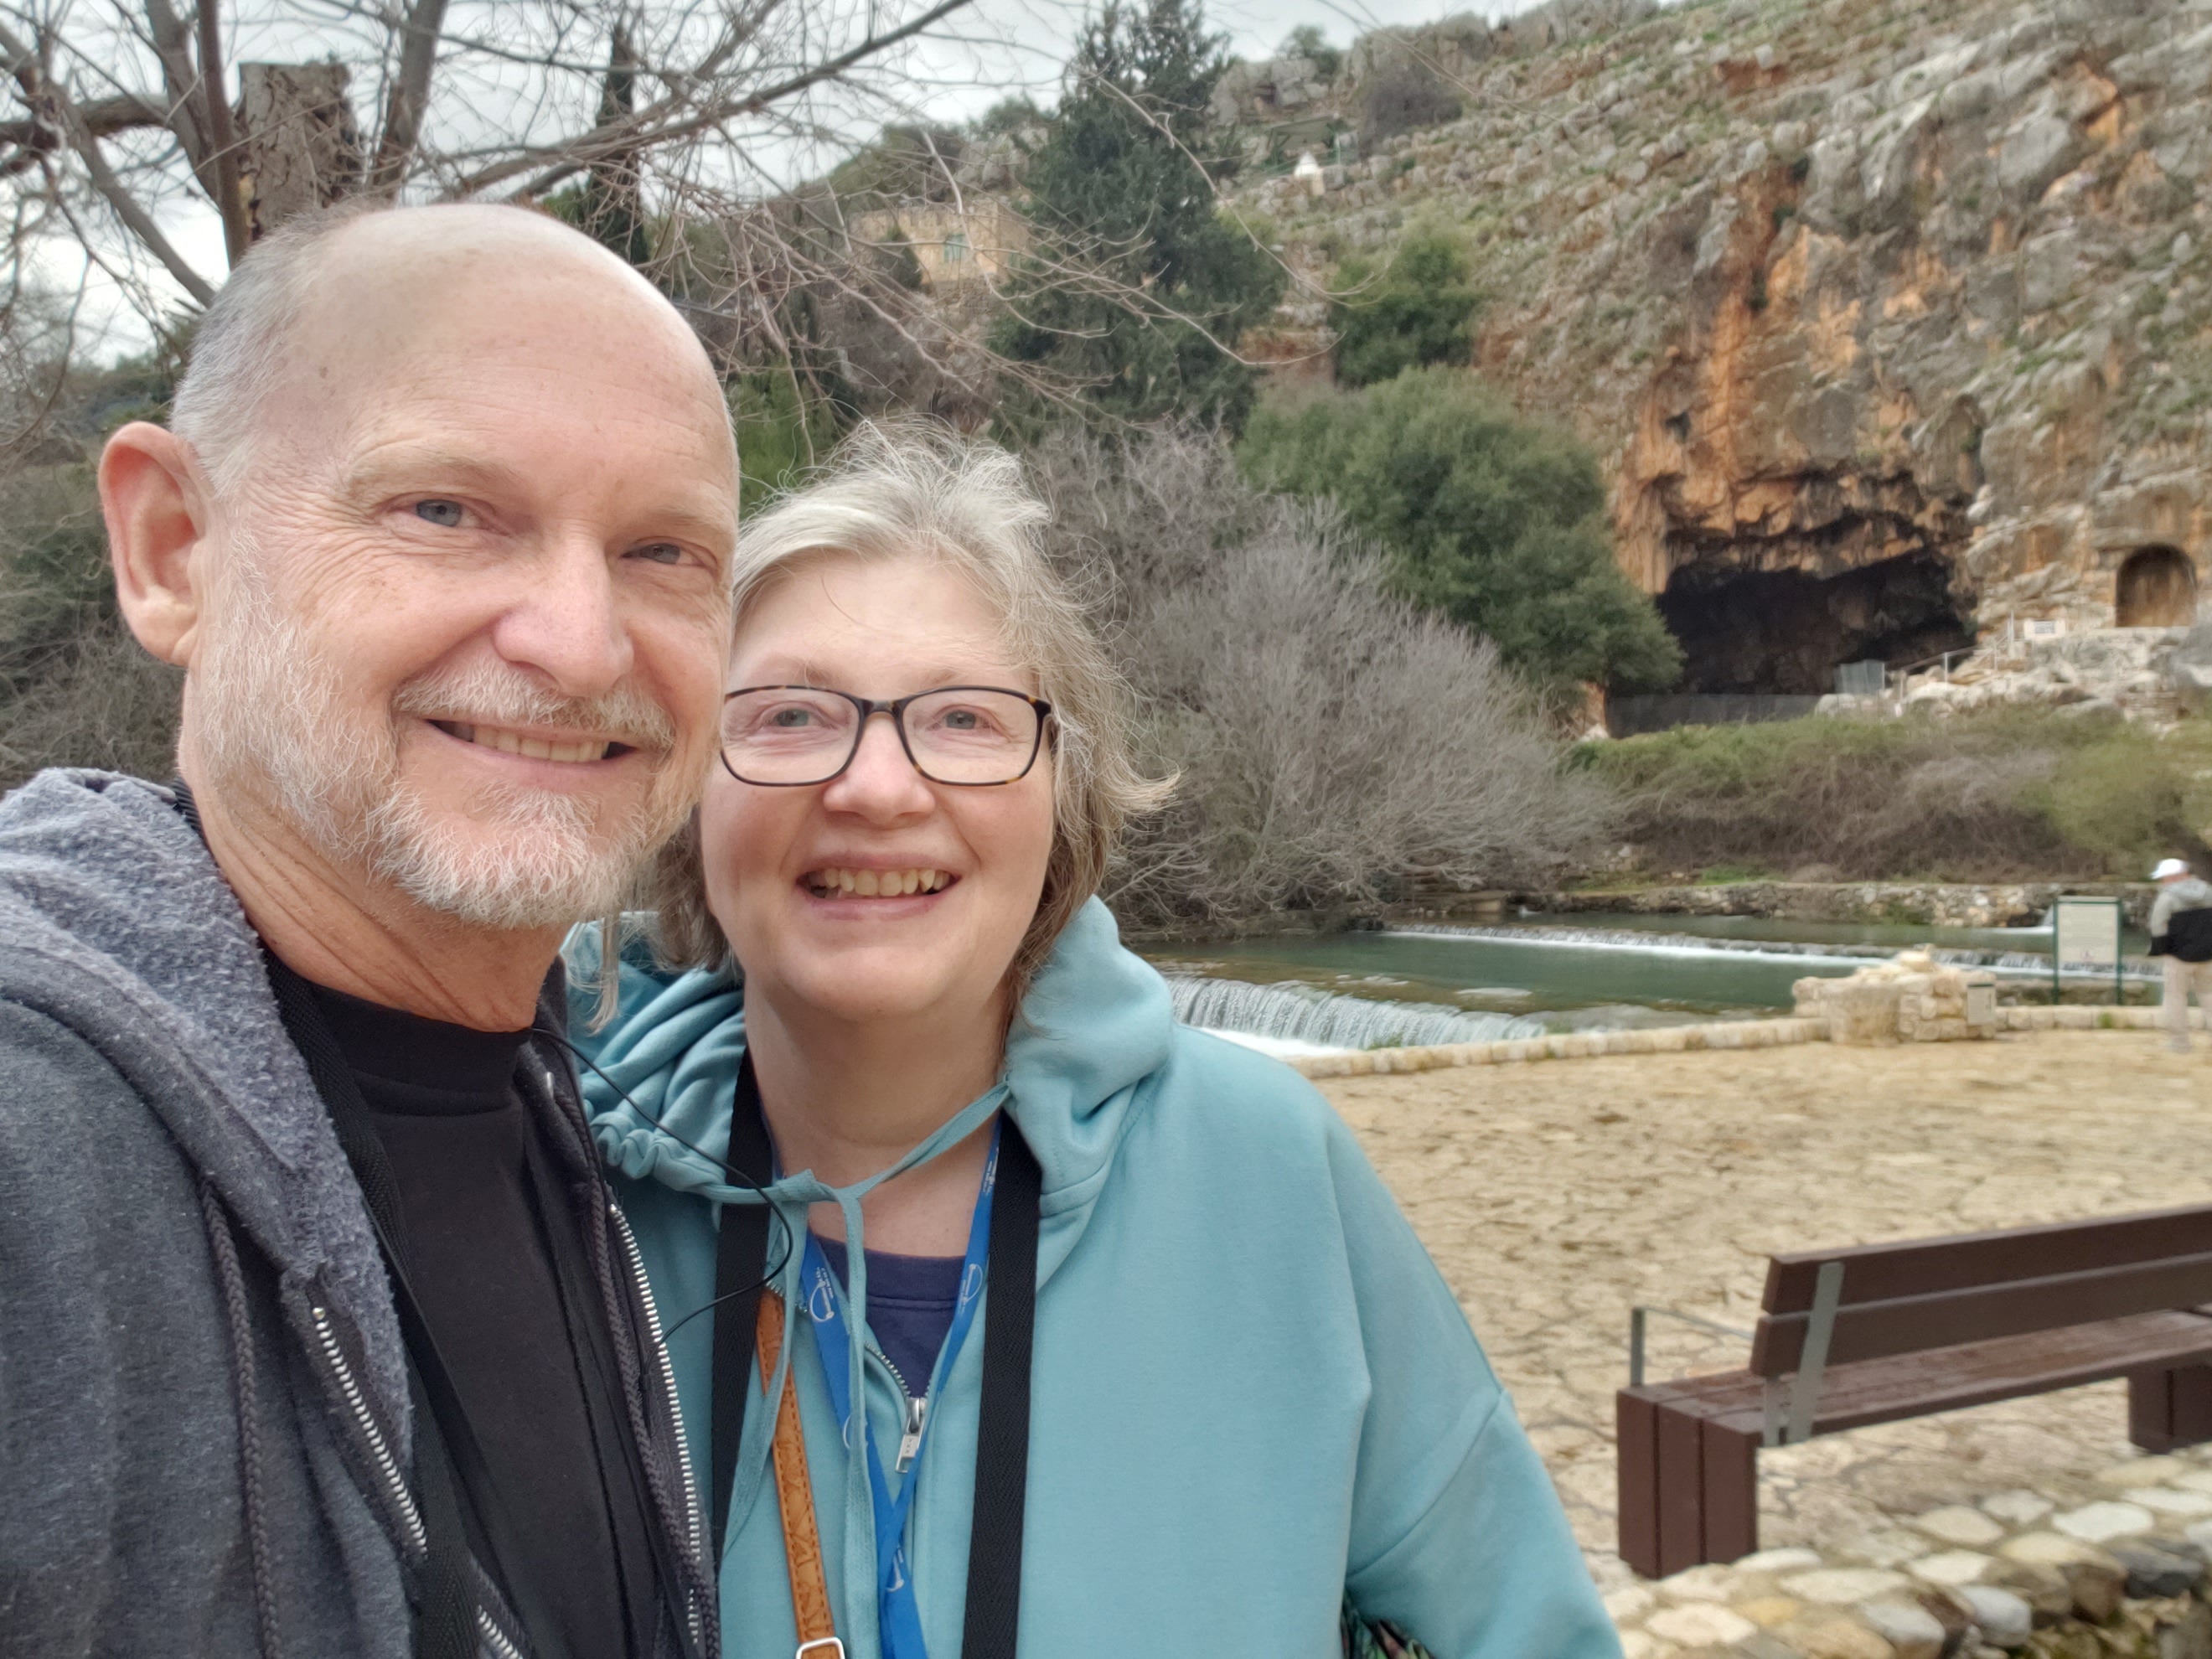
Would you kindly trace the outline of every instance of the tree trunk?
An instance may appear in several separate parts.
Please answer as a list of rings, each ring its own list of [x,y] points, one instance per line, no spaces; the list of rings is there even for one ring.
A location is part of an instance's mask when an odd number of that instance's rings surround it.
[[[252,239],[257,240],[295,214],[334,204],[361,191],[365,179],[362,141],[348,94],[349,71],[340,64],[241,64],[239,67],[243,136],[242,170]]]

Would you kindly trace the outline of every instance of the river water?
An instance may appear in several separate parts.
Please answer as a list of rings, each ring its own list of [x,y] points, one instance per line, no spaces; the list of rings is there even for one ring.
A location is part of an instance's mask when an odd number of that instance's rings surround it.
[[[2047,929],[1956,929],[1792,922],[1741,917],[1663,917],[1588,913],[1570,916],[1531,916],[1492,926],[1400,927],[1384,931],[1288,934],[1147,953],[1170,980],[1179,1018],[1281,1054],[1421,1043],[1488,1041],[1561,1031],[1608,1030],[1770,1017],[1790,1008],[1792,982],[1807,975],[1842,975],[1911,946],[1930,947],[1940,959],[1990,969],[2026,987],[2049,984],[2051,937]],[[2131,937],[2125,948],[2139,953],[2146,941]],[[2131,979],[2150,971],[2136,962]]]

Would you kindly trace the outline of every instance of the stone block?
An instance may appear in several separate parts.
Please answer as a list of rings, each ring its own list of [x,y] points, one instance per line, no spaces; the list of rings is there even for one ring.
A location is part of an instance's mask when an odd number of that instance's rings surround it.
[[[2034,1614],[2028,1602],[2013,1592],[1990,1586],[1968,1585],[1956,1592],[1970,1610],[1984,1642],[2009,1651],[2026,1647],[2033,1633]]]
[[[2173,1622],[2162,1625],[2156,1632],[2158,1659],[2212,1659],[2212,1609],[2202,1601],[2191,1601]]]
[[[2051,1523],[2058,1531],[2084,1541],[2100,1544],[2149,1532],[2154,1522],[2150,1510],[2136,1504],[2121,1502],[2097,1502],[2057,1516]],[[2098,1010],[2061,1008],[2055,1012],[2094,1014]]]
[[[1922,1515],[1911,1522],[1916,1528],[1947,1543],[1962,1547],[1984,1547],[2003,1538],[2003,1528],[1983,1512],[1966,1505],[1948,1505]]]
[[[1826,1605],[1850,1605],[1908,1590],[1911,1582],[1900,1572],[1875,1569],[1821,1569],[1790,1575],[1781,1581],[1782,1590],[1803,1601]]]
[[[1650,1615],[1644,1626],[1650,1633],[1686,1647],[1728,1647],[1758,1634],[1758,1627],[1752,1622],[1717,1603],[1695,1602],[1671,1607]]]
[[[1978,1552],[1960,1550],[1927,1557],[1909,1564],[1906,1570],[1924,1583],[1951,1588],[1981,1580],[1996,1564],[1993,1558]]]
[[[2117,1610],[2124,1589],[2127,1572],[2112,1553],[2082,1540],[2051,1531],[2027,1534],[2004,1543],[1999,1553],[2008,1561],[2057,1571],[2066,1582],[2075,1613],[2094,1622],[2101,1622]]]
[[[2185,1595],[2196,1588],[2204,1576],[2204,1563],[2160,1547],[2148,1540],[2115,1544],[2111,1553],[2125,1571],[2125,1594],[2135,1598],[2172,1597]]]
[[[1946,1627],[1918,1603],[1899,1601],[1879,1601],[1869,1603],[1859,1610],[1869,1626],[1892,1645],[1897,1659],[1941,1659],[1947,1640]]]
[[[1856,1618],[1832,1615],[1798,1621],[1774,1633],[1793,1652],[1809,1659],[1895,1659],[1894,1650],[1888,1641]]]
[[[1970,1612],[1960,1598],[1946,1591],[1930,1589],[1918,1592],[1915,1598],[1917,1604],[1934,1620],[1945,1632],[1942,1651],[1948,1656],[1958,1654],[1974,1626]]]
[[[1995,1559],[1980,1582],[1990,1587],[2009,1590],[2029,1603],[2040,1622],[2049,1623],[2069,1617],[2075,1608],[2072,1586],[2063,1573],[2053,1566],[2008,1558]]]

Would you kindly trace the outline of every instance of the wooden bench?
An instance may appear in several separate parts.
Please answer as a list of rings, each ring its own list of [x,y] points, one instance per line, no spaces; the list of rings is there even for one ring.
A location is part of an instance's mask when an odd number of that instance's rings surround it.
[[[2212,1439],[2212,1205],[2087,1221],[1772,1257],[1759,1318],[1746,1370],[1649,1384],[1642,1377],[1642,1334],[1647,1309],[1635,1310],[1631,1386],[1617,1394],[1620,1554],[1638,1572],[1658,1577],[1703,1563],[1730,1561],[1758,1549],[1756,1457],[1762,1446],[2126,1376],[2131,1441],[2154,1453]]]

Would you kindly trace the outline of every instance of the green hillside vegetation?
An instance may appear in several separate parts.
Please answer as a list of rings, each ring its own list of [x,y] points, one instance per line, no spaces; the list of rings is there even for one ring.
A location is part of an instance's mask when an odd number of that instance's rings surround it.
[[[1696,727],[1577,747],[1571,763],[1614,787],[1625,805],[1624,830],[1656,868],[1671,871],[1729,866],[1784,874],[1812,866],[1823,879],[1898,877],[1981,881],[2042,876],[2142,878],[2154,859],[2201,842],[2212,813],[2212,723],[2192,718],[2162,733],[2108,716],[2065,717],[2029,708],[1879,721],[1819,718],[1756,725]]]
[[[1522,419],[1498,393],[1467,372],[1429,367],[1364,389],[1269,401],[1255,416],[1239,453],[1249,477],[1262,488],[1308,496],[1333,496],[1350,525],[1384,550],[1394,590],[1495,641],[1504,662],[1547,689],[1593,681],[1619,691],[1665,689],[1679,677],[1681,653],[1650,602],[1618,570],[1604,522],[1604,489],[1594,456],[1570,434]]]
[[[1334,352],[1335,375],[1340,385],[1359,386],[1390,380],[1407,368],[1437,364],[1467,364],[1472,354],[1474,318],[1482,297],[1472,280],[1470,260],[1462,241],[1445,231],[1431,228],[1407,234],[1391,258],[1381,264],[1359,256],[1346,259],[1336,269],[1333,286],[1340,297],[1331,304],[1330,322],[1337,338]]]

